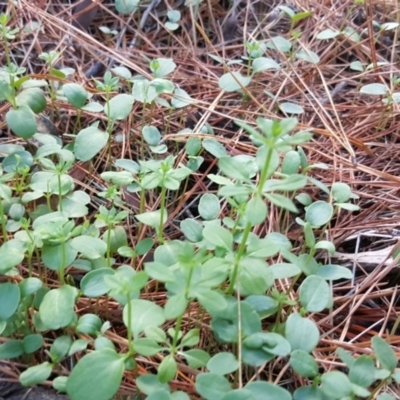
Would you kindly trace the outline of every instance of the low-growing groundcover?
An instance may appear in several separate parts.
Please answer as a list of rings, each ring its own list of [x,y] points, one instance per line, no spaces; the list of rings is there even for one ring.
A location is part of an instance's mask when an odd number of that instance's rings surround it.
[[[277,400],[394,399],[387,391],[400,383],[396,353],[386,341],[376,334],[368,344],[368,352],[355,356],[334,342],[329,363],[319,358],[319,345],[324,339],[315,315],[332,315],[337,308],[333,287],[346,287],[354,277],[350,269],[330,261],[336,250],[328,231],[341,216],[359,212],[358,197],[347,183],[337,180],[327,185],[317,176],[330,166],[310,162],[306,150],[313,136],[295,117],[238,114],[233,125],[240,131],[246,146],[233,149],[231,141],[213,135],[213,126],[204,123],[201,132],[184,127],[175,132],[177,122],[198,101],[168,77],[178,68],[173,58],[156,57],[149,62],[143,75],[136,75],[124,66],[116,67],[94,80],[92,89],[66,78],[71,71],[56,67],[57,52],[41,53],[46,72],[42,79],[30,76],[12,60],[10,47],[20,33],[10,13],[0,15],[1,33],[7,63],[0,70],[0,96],[11,138],[1,144],[0,206],[2,241],[0,249],[0,359],[17,361],[26,367],[18,379],[25,388],[44,383],[75,400],[97,400],[145,398],[152,400],[202,398],[208,400]],[[242,72],[227,69],[217,80],[222,96],[233,93],[242,102],[255,101],[261,73],[288,67],[266,57],[266,51],[279,52],[313,65],[320,59],[311,49],[304,50],[293,33],[291,40],[278,36],[267,42],[247,42]],[[48,107],[54,114],[66,109],[73,114],[69,133],[62,138],[38,132],[42,114]],[[387,104],[393,98],[378,85],[361,85],[361,94],[386,95]],[[281,101],[279,111],[289,114],[302,114],[302,107]],[[140,111],[137,132],[119,130],[125,124],[130,127],[134,107]],[[311,15],[287,11],[293,24]],[[158,125],[156,111],[168,110],[164,127]],[[128,143],[136,157],[115,151]],[[96,179],[80,185],[79,171]],[[325,32],[321,40],[333,39],[338,35]],[[123,14],[122,2],[115,2],[116,8]],[[169,14],[170,25],[180,19]]]

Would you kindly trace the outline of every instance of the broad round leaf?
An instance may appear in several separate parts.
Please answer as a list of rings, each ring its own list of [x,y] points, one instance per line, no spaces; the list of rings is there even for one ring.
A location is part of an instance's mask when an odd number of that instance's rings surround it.
[[[139,335],[147,328],[151,326],[160,326],[165,322],[165,318],[163,309],[159,306],[151,301],[139,299],[134,299],[129,302],[124,308],[123,313],[123,319],[124,323],[128,328],[128,324],[133,333],[134,338],[138,338]]]
[[[343,372],[337,371],[329,371],[331,372],[324,373],[321,378],[321,390],[327,395],[332,397],[336,399],[341,399],[351,394],[352,390],[351,384],[347,376]]]
[[[195,386],[198,393],[207,400],[211,400],[220,399],[231,390],[231,386],[228,380],[221,375],[213,373],[200,373],[197,377]]]
[[[9,359],[16,358],[20,356],[24,353],[24,349],[22,341],[18,340],[10,340],[0,345],[0,359]]]
[[[315,377],[318,373],[318,364],[315,360],[310,354],[303,350],[294,350],[291,354],[290,360],[290,364],[294,371],[298,374],[303,377],[310,378]]]
[[[300,114],[304,113],[304,109],[300,106],[296,104],[288,102],[284,102],[279,104],[279,108],[282,109],[280,110],[287,114]]]
[[[39,308],[40,319],[44,326],[48,329],[56,330],[68,326],[71,322],[75,314],[74,311],[75,298],[77,294],[77,289],[67,285],[51,290],[45,294]]]
[[[19,107],[23,105],[27,106],[36,114],[41,113],[46,107],[46,99],[44,95],[42,90],[38,88],[29,88],[20,92],[16,97],[16,103]]]
[[[82,357],[73,369],[68,379],[66,387],[68,395],[71,397],[71,400],[110,400],[115,395],[119,388],[122,378],[124,370],[124,358],[119,355],[114,351],[110,349],[106,349],[99,351],[95,351]]]
[[[392,348],[385,340],[378,336],[373,337],[371,342],[372,348],[374,352],[382,367],[386,368],[388,371],[392,371],[396,368],[397,364],[397,359],[396,354]]]
[[[85,258],[90,259],[96,259],[102,257],[105,253],[107,249],[107,244],[103,240],[89,236],[83,235],[82,236],[78,236],[71,240],[71,247],[82,254]]]
[[[350,187],[345,183],[339,182],[335,182],[332,186],[331,191],[333,199],[337,202],[342,203],[347,202],[350,198],[352,193]]]
[[[387,86],[381,83],[371,83],[373,84],[368,84],[361,87],[360,92],[361,93],[372,95],[386,95],[388,91]]]
[[[19,305],[21,295],[20,290],[18,284],[8,283],[2,283],[0,286],[0,319],[5,320],[9,318],[14,314],[17,309]]]
[[[53,365],[48,362],[43,363],[29,368],[22,373],[19,378],[20,383],[24,386],[32,386],[43,382],[50,377],[52,371]]]
[[[81,284],[81,288],[85,296],[94,298],[106,294],[110,289],[104,280],[104,277],[107,276],[114,275],[114,271],[109,268],[102,268],[96,269],[91,271],[85,275],[82,279]]]
[[[351,279],[353,278],[353,274],[350,269],[338,265],[330,264],[328,265],[324,265],[318,268],[316,274],[326,280]]]
[[[200,216],[205,220],[212,220],[217,218],[220,212],[220,203],[218,197],[213,194],[207,193],[202,195],[199,202],[198,209]]]
[[[252,382],[246,385],[245,389],[249,391],[253,394],[255,400],[291,400],[292,398],[289,392],[285,389],[279,386],[269,382],[263,381],[255,381],[257,382]]]
[[[11,239],[3,244],[0,248],[0,257],[1,261],[0,266],[0,274],[4,274],[11,270],[12,268],[16,266],[21,262],[22,262],[25,256],[26,244],[19,240],[15,239]]]
[[[239,72],[235,71],[233,72],[229,72],[221,76],[219,80],[219,87],[227,92],[232,92],[240,90],[244,87],[248,86],[251,81],[251,77],[249,76],[244,76]]]
[[[232,353],[226,352],[220,352],[215,355],[209,360],[207,364],[207,368],[211,373],[215,373],[220,375],[224,375],[229,374],[237,370],[239,366],[239,363],[236,358]]]
[[[315,275],[311,275],[304,280],[300,286],[299,291],[299,298],[302,305],[308,312],[319,312],[328,307],[331,301],[331,290],[328,284],[324,279],[320,277]]]
[[[122,120],[128,117],[132,109],[134,101],[134,96],[127,94],[118,94],[109,101],[109,106],[105,105],[104,110],[107,116],[113,121],[118,120]]]
[[[24,353],[29,354],[34,352],[38,350],[42,347],[44,340],[42,335],[40,334],[32,334],[25,336],[22,342],[24,350]]]
[[[62,89],[63,91],[65,96],[70,104],[76,108],[82,108],[85,104],[87,100],[88,96],[88,94],[84,88],[82,86],[75,83],[67,83],[63,85]]]
[[[89,161],[103,149],[108,142],[109,136],[106,132],[104,132],[93,126],[91,126],[80,131],[77,136],[74,146],[74,153],[77,159],[83,161]]]
[[[333,209],[332,205],[323,201],[316,201],[306,208],[306,221],[309,222],[312,227],[320,227],[324,225],[330,221],[333,215]]]
[[[18,136],[24,139],[28,139],[32,137],[37,131],[37,125],[34,113],[27,105],[23,105],[17,109],[13,109],[9,110],[6,114],[6,121],[11,130]]]
[[[319,333],[318,328],[314,322],[309,319],[302,317],[297,313],[292,313],[289,317],[286,322],[285,329],[285,337],[289,342],[293,351],[298,349],[303,350],[307,352],[314,350],[318,343],[319,339]]]

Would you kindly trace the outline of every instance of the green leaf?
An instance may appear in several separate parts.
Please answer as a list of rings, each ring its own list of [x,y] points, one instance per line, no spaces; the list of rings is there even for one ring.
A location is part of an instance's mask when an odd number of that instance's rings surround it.
[[[324,265],[318,268],[316,274],[324,279],[329,280],[348,279],[352,279],[353,275],[350,269],[338,265],[328,264],[329,265]]]
[[[250,222],[252,226],[254,226],[262,223],[266,220],[268,211],[267,205],[260,195],[255,194],[246,205],[245,214],[246,219]]]
[[[29,88],[20,92],[16,97],[16,103],[20,108],[23,104],[27,106],[36,114],[43,112],[47,105],[45,97],[42,90],[38,88]]]
[[[84,314],[83,316],[79,318],[76,328],[77,332],[92,335],[94,335],[100,331],[102,323],[101,319],[96,315],[94,314]]]
[[[289,342],[291,346],[292,350],[303,350],[307,352],[313,351],[318,344],[320,335],[319,334],[318,328],[314,322],[306,318],[302,317],[297,313],[292,313],[288,318],[286,322],[285,329],[285,337]]]
[[[300,50],[297,54],[296,52],[296,57],[313,64],[317,64],[320,60],[319,56],[314,52],[308,49],[309,50]]]
[[[299,152],[292,150],[286,153],[283,160],[281,168],[282,172],[283,173],[289,175],[296,174],[298,171],[301,165],[301,161]]]
[[[165,322],[165,318],[163,309],[159,306],[151,301],[139,299],[134,299],[129,302],[124,308],[123,313],[123,319],[125,326],[129,326],[132,331],[134,338],[138,338],[140,334],[147,328],[151,326],[159,326]]]
[[[371,83],[373,84],[368,84],[361,87],[360,92],[361,93],[372,95],[387,95],[388,91],[388,89],[386,85],[381,83]]]
[[[95,351],[82,357],[73,369],[67,381],[67,392],[72,400],[88,400],[92,399],[101,400],[110,400],[116,393],[120,386],[124,370],[124,359],[111,349],[106,349],[99,351]]]
[[[161,383],[156,375],[150,374],[145,374],[140,376],[136,379],[136,383],[139,390],[147,395],[149,395],[156,392],[161,390],[165,390],[167,391],[169,390],[169,386],[165,383]]]
[[[24,139],[28,139],[32,137],[37,131],[37,125],[34,113],[27,105],[22,105],[17,109],[13,109],[9,110],[6,114],[6,121],[10,129],[19,137]]]
[[[279,207],[279,208],[287,210],[293,213],[298,213],[298,209],[297,208],[291,199],[284,195],[275,193],[266,193],[268,194],[264,194],[265,198],[267,199],[273,204]]]
[[[75,83],[67,83],[63,85],[62,89],[64,94],[68,101],[73,107],[78,108],[82,108],[85,104],[88,98],[88,94],[84,88],[82,86]]]
[[[188,240],[195,243],[200,241],[204,238],[203,237],[202,233],[203,227],[200,223],[193,219],[186,219],[182,221],[181,220],[180,227],[182,231],[182,232]]]
[[[31,334],[26,336],[25,336],[22,341],[23,346],[25,354],[29,354],[33,353],[41,348],[43,344],[43,336],[40,334]]]
[[[172,354],[170,354],[163,359],[158,368],[158,377],[161,383],[165,383],[169,382],[175,378],[177,371],[177,364]]]
[[[302,272],[299,267],[294,264],[288,263],[277,263],[268,268],[272,271],[274,279],[284,279],[293,277],[298,275]]]
[[[152,211],[141,214],[139,214],[135,215],[135,218],[140,222],[153,228],[159,229],[158,228],[160,224],[161,214],[161,210],[155,210],[157,211]],[[168,218],[167,212],[165,211],[163,215],[163,219],[162,223],[165,224]]]
[[[74,148],[74,153],[77,159],[83,161],[89,161],[103,149],[108,142],[109,136],[107,133],[100,130],[97,127],[91,126],[80,131],[77,136],[75,141]]]
[[[0,286],[0,320],[6,320],[12,316],[18,308],[21,296],[20,288],[17,284],[9,283],[2,283]]]
[[[68,355],[70,348],[72,344],[72,339],[68,336],[64,335],[56,338],[53,343],[50,349],[50,356],[53,363],[56,364],[60,362]]]
[[[165,305],[165,315],[166,319],[175,319],[184,314],[188,304],[188,301],[184,293],[178,293],[180,294],[176,294],[169,297],[166,304]]]
[[[351,188],[347,184],[340,182],[336,182],[332,184],[331,192],[332,196],[335,201],[340,203],[344,203],[348,201],[350,199],[352,192],[351,193]]]
[[[212,220],[217,218],[220,212],[220,203],[218,197],[213,194],[207,193],[202,195],[199,202],[198,209],[200,216],[205,220]]]
[[[149,126],[147,125],[143,127],[142,132],[145,142],[151,146],[157,146],[161,140],[161,136],[160,132],[157,127],[153,126]]]
[[[152,72],[154,77],[157,78],[161,78],[166,76],[171,73],[175,70],[176,66],[172,59],[163,58],[159,58],[150,62],[150,69]]]
[[[245,87],[249,85],[251,81],[251,76],[243,76],[240,72],[234,71],[233,72],[229,72],[221,76],[219,80],[219,87],[227,92],[232,92],[237,91],[242,89],[242,87]]]
[[[77,293],[77,289],[67,285],[66,285],[56,289],[51,290],[45,294],[39,308],[40,319],[46,328],[54,330],[68,326],[71,322],[75,314],[74,310],[75,300]]]
[[[324,225],[330,221],[333,215],[333,209],[332,205],[323,201],[317,201],[306,207],[306,211],[305,218],[307,222],[309,222],[312,227],[320,227]]]
[[[246,385],[245,389],[250,391],[253,395],[255,400],[290,400],[293,398],[288,391],[283,388],[269,382],[261,381],[257,381],[255,382],[251,382]]]
[[[307,183],[307,179],[305,176],[298,174],[294,174],[282,179],[278,180],[272,179],[266,181],[263,186],[263,192],[282,191],[295,191],[301,189],[305,187]]]
[[[48,362],[44,362],[40,364],[29,368],[22,373],[19,378],[20,383],[24,386],[32,386],[43,382],[50,377],[52,371],[53,365]]]
[[[244,389],[235,389],[225,394],[222,398],[222,400],[254,400],[254,397],[251,391]]]
[[[201,305],[212,315],[214,315],[221,311],[226,307],[226,303],[225,299],[222,294],[217,291],[213,290],[209,290],[201,288],[191,289],[191,295],[196,297]]]
[[[82,254],[86,258],[91,260],[103,257],[107,249],[107,244],[102,240],[98,238],[95,238],[91,236],[81,235],[83,236],[78,236],[71,240],[71,247]]]
[[[140,338],[135,340],[133,344],[134,348],[135,351],[139,354],[146,357],[153,356],[163,351],[163,348],[157,344],[157,342],[148,338]]]
[[[329,371],[331,372],[324,373],[321,378],[321,389],[327,396],[331,396],[335,399],[341,399],[347,396],[351,396],[352,389],[351,384],[347,376],[343,373],[339,371]]]
[[[288,52],[290,51],[292,46],[291,42],[284,38],[280,36],[279,36],[271,38],[266,44],[266,47],[272,49],[280,51],[284,53]]]
[[[107,182],[110,182],[117,186],[129,185],[130,184],[134,181],[134,177],[133,177],[131,172],[127,171],[107,171],[100,174],[101,178]]]
[[[205,367],[207,363],[210,358],[210,356],[206,351],[199,349],[193,349],[182,352],[178,353],[183,356],[186,360],[189,366],[196,369],[198,368]]]
[[[341,32],[334,30],[330,29],[326,29],[322,31],[316,36],[317,39],[322,40],[327,40],[332,39],[339,35],[340,33]]]
[[[105,294],[111,289],[104,280],[104,276],[114,276],[114,271],[109,268],[100,268],[91,271],[84,276],[81,281],[81,289],[84,295],[90,298],[95,298]]]
[[[322,278],[318,276],[311,275],[304,280],[300,286],[299,291],[299,299],[303,307],[309,312],[319,312],[328,307],[331,302],[332,295],[331,294],[331,290],[327,282]]]
[[[231,390],[231,386],[228,380],[222,376],[218,374],[212,373],[200,373],[196,378],[195,386],[197,391],[204,399],[209,400],[216,400],[220,399]]]
[[[372,338],[371,345],[373,350],[381,366],[389,371],[393,371],[397,366],[397,358],[395,353],[391,346],[383,339],[377,335]]]
[[[248,166],[236,158],[235,158],[229,156],[225,156],[218,159],[218,166],[222,173],[231,178],[246,181],[248,181],[251,174]]]
[[[19,340],[10,340],[0,345],[0,360],[3,359],[8,359],[20,357],[24,352],[24,349],[23,342]]]
[[[195,346],[199,343],[200,339],[199,332],[200,330],[197,328],[193,328],[195,329],[191,329],[186,335],[185,334],[180,343],[180,345],[183,347],[191,347]]]
[[[202,143],[202,147],[212,155],[216,158],[218,159],[227,155],[227,152],[225,148],[221,143],[214,139],[205,139]]]
[[[70,241],[56,245],[44,245],[42,248],[42,259],[44,264],[48,269],[60,272],[61,268],[65,268],[72,264],[75,260],[77,255],[77,251],[72,248]]]
[[[252,64],[253,72],[256,73],[271,69],[274,69],[279,70],[280,68],[279,64],[275,61],[272,59],[264,57],[260,57],[255,59],[254,59]]]
[[[249,303],[253,308],[259,315],[261,319],[265,318],[271,315],[275,314],[278,308],[278,302],[274,299],[268,296],[260,295],[249,295],[245,300],[245,302]]]
[[[135,99],[132,95],[126,94],[118,94],[109,101],[108,106],[107,103],[104,107],[105,114],[113,121],[118,120],[122,120],[128,117],[132,109],[133,104]]]
[[[220,352],[212,357],[207,364],[207,369],[212,373],[223,375],[229,374],[235,371],[239,368],[239,363],[236,358],[232,353],[226,352]]]
[[[318,373],[318,364],[315,360],[310,354],[303,350],[294,350],[291,354],[290,360],[290,364],[294,371],[301,376],[307,378],[311,378],[315,377]]]
[[[356,359],[350,368],[349,374],[349,378],[351,382],[362,387],[367,388],[374,382],[375,378],[375,368],[373,359],[370,356],[362,355]]]
[[[299,388],[295,390],[293,397],[294,400],[324,400],[327,398],[326,397],[320,388],[315,386],[305,386],[303,387],[299,387]]]
[[[287,114],[300,114],[304,113],[304,109],[300,106],[296,104],[289,102],[284,102],[279,104],[279,107],[281,111]]]
[[[190,96],[185,90],[178,88],[177,87],[174,91],[174,96],[171,101],[171,106],[176,109],[185,107],[191,104],[196,103],[196,101],[190,97]]]
[[[203,230],[203,237],[215,246],[224,248],[229,251],[232,249],[233,241],[233,237],[230,231],[222,227],[218,226],[206,226]]]
[[[327,250],[330,255],[333,255],[335,252],[335,245],[330,241],[325,240],[321,240],[315,244],[314,249],[322,249]]]

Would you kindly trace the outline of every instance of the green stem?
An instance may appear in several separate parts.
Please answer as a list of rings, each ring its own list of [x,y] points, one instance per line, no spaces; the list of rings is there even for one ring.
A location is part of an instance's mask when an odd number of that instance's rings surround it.
[[[160,212],[160,223],[159,228],[157,233],[157,237],[160,244],[161,244],[164,242],[163,233],[163,219],[165,211],[165,204],[166,194],[166,190],[165,186],[162,186],[161,194],[161,198],[160,205],[161,205]]]
[[[0,198],[0,213],[2,230],[3,240],[5,242],[8,240],[6,226],[6,219],[4,213],[3,203],[3,199]]]
[[[238,273],[239,267],[240,262],[243,255],[244,255],[246,243],[248,238],[251,231],[252,225],[249,223],[247,223],[243,233],[243,236],[238,250],[236,254],[233,271],[232,275],[228,289],[228,294],[232,294],[234,289],[234,285],[235,285]]]

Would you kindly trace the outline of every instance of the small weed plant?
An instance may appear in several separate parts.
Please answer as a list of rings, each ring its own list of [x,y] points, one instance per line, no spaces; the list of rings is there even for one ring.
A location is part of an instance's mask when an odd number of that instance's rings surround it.
[[[51,380],[54,389],[68,394],[72,400],[110,400],[117,394],[126,373],[134,377],[138,394],[149,400],[186,400],[190,394],[169,384],[183,371],[194,379],[197,394],[207,400],[307,400],[394,399],[382,390],[393,380],[400,384],[400,371],[394,351],[381,337],[372,338],[372,353],[355,358],[340,347],[336,352],[341,368],[328,370],[315,356],[321,333],[311,314],[333,309],[332,282],[353,279],[349,269],[327,262],[336,249],[325,233],[338,213],[359,210],[352,202],[356,197],[347,184],[336,182],[329,188],[312,176],[312,170],[326,168],[324,164],[310,165],[303,147],[313,136],[307,131],[299,131],[297,118],[276,120],[259,117],[254,123],[235,121],[257,150],[253,155],[230,155],[224,145],[211,135],[211,127],[201,135],[183,130],[184,157],[177,141],[177,155],[170,154],[159,128],[150,124],[158,106],[173,111],[194,103],[188,94],[166,78],[176,68],[172,59],[153,59],[149,67],[153,78],[134,76],[122,66],[106,73],[103,80],[96,80],[97,99],[82,86],[65,80],[68,72],[54,67],[55,53],[41,56],[49,65],[48,81],[31,79],[10,60],[9,43],[18,32],[8,28],[8,16],[0,15],[0,25],[7,63],[0,71],[0,101],[8,105],[6,124],[20,141],[1,145],[0,190],[1,231],[0,264],[0,359],[18,359],[31,366],[19,376],[23,386],[32,386]],[[65,145],[57,137],[38,133],[37,116],[47,107],[48,97],[54,114],[60,111],[54,104],[65,104],[77,114],[73,141]],[[228,91],[242,91],[263,70],[280,66],[262,55],[266,49],[257,43],[247,44],[248,75],[228,72],[220,78],[220,87]],[[113,142],[135,140],[115,134],[117,124],[128,119],[135,103],[141,103],[143,112],[137,160],[113,157]],[[192,176],[201,172],[205,157],[212,157],[216,167],[206,176],[209,189],[185,217],[175,221],[170,199],[183,198]],[[103,150],[108,154],[97,195],[77,189],[71,171],[78,160],[90,166]],[[274,384],[274,377],[264,373],[274,363],[302,383],[294,388]],[[94,124],[81,128],[82,116],[85,111],[100,115]],[[172,241],[166,233],[171,221],[179,225],[181,236]],[[287,235],[295,225],[299,229],[300,245],[295,246]],[[140,199],[135,210],[125,199],[127,193]],[[180,16],[170,13],[170,29],[174,30]],[[287,43],[279,38],[267,44],[271,48]],[[146,198],[158,198],[151,210],[146,207]],[[313,53],[293,53],[293,57],[313,58]],[[135,231],[133,242],[127,232],[127,224]],[[142,268],[137,268],[139,258],[148,257]],[[310,197],[310,187],[315,187],[319,197]],[[123,336],[114,335],[114,327],[118,327]],[[151,294],[166,293],[162,300]],[[166,120],[168,134],[172,128]],[[94,218],[88,217],[95,208]]]

